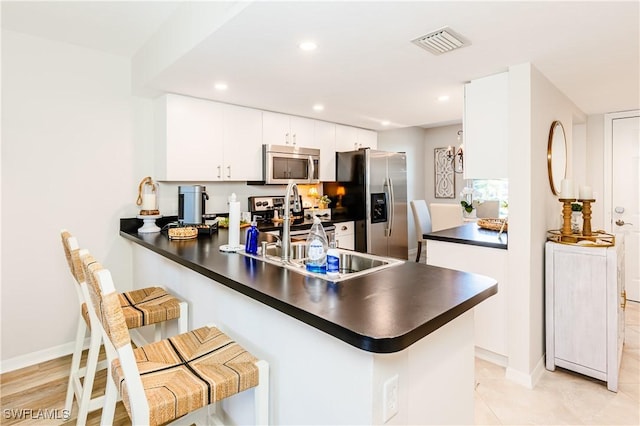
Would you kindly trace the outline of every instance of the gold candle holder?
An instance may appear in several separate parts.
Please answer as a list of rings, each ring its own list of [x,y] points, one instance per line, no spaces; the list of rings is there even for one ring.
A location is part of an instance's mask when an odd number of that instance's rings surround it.
[[[563,203],[563,207],[562,211],[563,215],[563,223],[561,231],[561,236],[568,236],[572,235],[571,217],[572,215],[572,202],[575,202],[577,200],[574,198],[560,198],[559,201]]]
[[[591,204],[595,202],[595,199],[578,199],[578,201],[582,203],[582,209],[583,225],[582,236],[592,236],[591,223],[592,212],[591,209]]]

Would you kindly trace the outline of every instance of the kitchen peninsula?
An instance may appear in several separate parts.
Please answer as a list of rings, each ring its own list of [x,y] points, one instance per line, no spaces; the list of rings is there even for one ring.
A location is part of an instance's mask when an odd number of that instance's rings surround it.
[[[164,286],[190,303],[190,327],[214,323],[257,356],[269,362],[271,370],[270,416],[272,424],[382,424],[388,419],[387,424],[473,424],[474,352],[474,329],[472,308],[497,292],[497,282],[487,277],[409,262],[370,274],[335,283],[302,275],[272,264],[238,254],[219,252],[219,246],[227,242],[226,231],[192,240],[170,241],[164,233],[137,234],[139,223],[134,219],[122,219],[120,235],[132,242],[134,281],[142,286],[153,282]],[[250,422],[252,417],[252,396],[239,394],[221,405],[226,415],[235,424]]]

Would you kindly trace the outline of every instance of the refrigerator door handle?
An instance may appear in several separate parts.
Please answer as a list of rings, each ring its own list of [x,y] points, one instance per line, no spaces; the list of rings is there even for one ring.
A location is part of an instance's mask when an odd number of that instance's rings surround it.
[[[392,178],[388,178],[388,182],[390,197],[390,209],[389,207],[390,212],[389,221],[388,236],[391,236],[393,228],[394,217],[395,213],[395,199],[393,187],[393,183],[391,179]]]

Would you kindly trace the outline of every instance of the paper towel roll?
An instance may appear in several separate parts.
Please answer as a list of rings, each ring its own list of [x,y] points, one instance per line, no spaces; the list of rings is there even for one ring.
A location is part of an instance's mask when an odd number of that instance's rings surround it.
[[[228,244],[231,248],[240,246],[240,203],[236,199],[236,194],[232,193],[231,197],[229,197],[229,201],[228,238]]]

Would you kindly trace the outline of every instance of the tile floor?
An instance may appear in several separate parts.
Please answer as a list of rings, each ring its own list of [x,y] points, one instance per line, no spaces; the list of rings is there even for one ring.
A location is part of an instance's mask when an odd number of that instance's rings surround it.
[[[475,424],[480,425],[558,425],[562,424],[575,425],[640,425],[640,303],[628,302],[626,314],[625,342],[620,373],[618,393],[607,391],[606,383],[566,370],[558,369],[554,372],[545,370],[540,380],[534,389],[527,389],[506,379],[504,368],[476,358]]]

